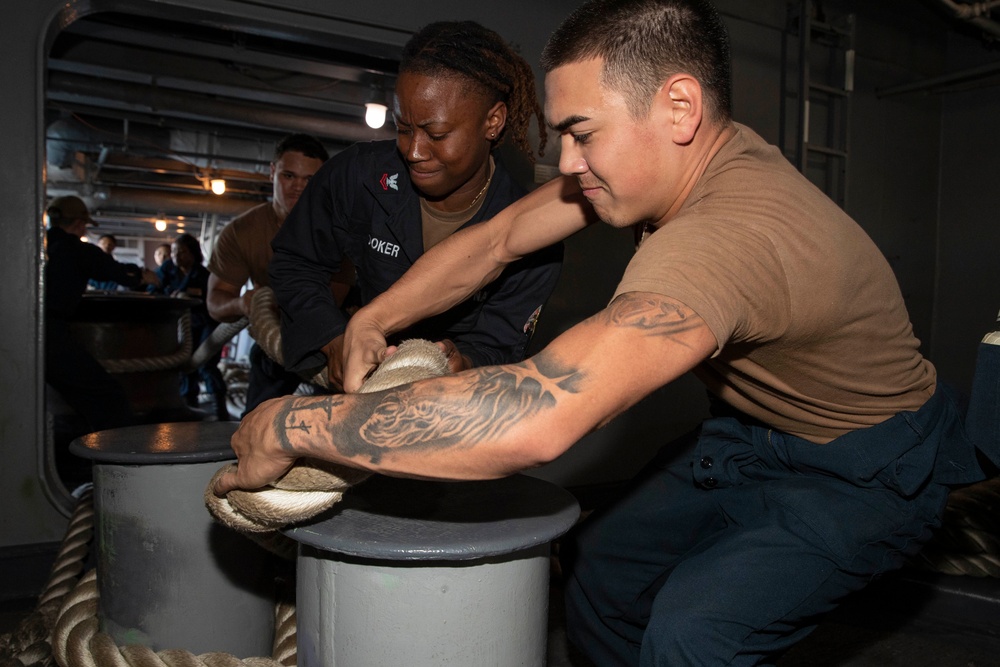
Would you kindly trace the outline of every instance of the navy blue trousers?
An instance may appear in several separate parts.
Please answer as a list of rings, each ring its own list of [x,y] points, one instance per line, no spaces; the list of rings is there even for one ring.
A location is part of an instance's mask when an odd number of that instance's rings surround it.
[[[813,630],[822,615],[879,575],[898,568],[927,541],[940,520],[948,490],[942,479],[975,481],[983,477],[952,402],[940,390],[920,411],[902,413],[879,425],[845,435],[823,446],[767,429],[741,416],[712,417],[699,430],[662,449],[617,502],[589,516],[563,544],[569,639],[597,665],[668,665],[676,667],[767,664]]]

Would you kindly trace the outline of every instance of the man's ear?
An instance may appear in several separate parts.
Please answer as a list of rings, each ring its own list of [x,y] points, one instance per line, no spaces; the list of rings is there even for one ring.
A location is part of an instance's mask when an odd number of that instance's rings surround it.
[[[654,97],[654,105],[657,106],[661,115],[669,125],[672,142],[680,145],[687,145],[693,140],[702,121],[704,112],[702,90],[698,81],[688,74],[680,73],[669,77]]]

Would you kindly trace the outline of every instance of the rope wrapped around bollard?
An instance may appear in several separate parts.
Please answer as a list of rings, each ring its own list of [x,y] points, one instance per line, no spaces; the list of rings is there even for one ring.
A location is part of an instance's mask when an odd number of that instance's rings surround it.
[[[211,652],[198,655],[179,649],[169,649],[156,652],[144,645],[130,645],[119,647],[110,636],[99,631],[97,617],[98,591],[95,571],[91,570],[83,577],[65,600],[52,636],[52,651],[58,666],[63,667],[288,667],[295,664],[293,656],[292,662],[280,662],[272,658],[256,657],[241,659],[223,652]]]
[[[75,509],[47,585],[40,597],[37,609],[21,622],[14,632],[0,637],[0,664],[4,667],[43,667],[55,663],[62,667],[272,667],[293,667],[296,663],[296,621],[294,605],[282,602],[275,606],[275,633],[272,656],[241,659],[223,652],[215,652],[198,655],[176,649],[154,652],[147,647],[134,645],[118,647],[109,635],[99,632],[97,573],[93,568],[79,577],[93,537],[94,517],[92,491],[88,490],[81,497]]]
[[[249,317],[244,317],[232,323],[221,323],[213,331],[211,335],[194,350],[192,341],[190,313],[184,312],[178,319],[178,349],[172,353],[158,356],[123,359],[107,358],[99,359],[99,363],[110,373],[126,373],[177,369],[183,372],[190,372],[201,366],[242,330],[249,327],[250,334],[269,357],[281,365],[282,359],[280,322],[278,317],[275,296],[270,288],[262,287],[254,290],[251,302],[251,312]],[[323,387],[329,387],[329,381],[324,370],[312,377],[303,379]]]
[[[198,667],[205,664],[209,667],[288,667],[296,663],[295,616],[293,605],[277,604],[273,656],[241,659],[221,651],[196,655],[178,648],[156,652],[142,645],[117,646],[113,638],[98,630],[96,570],[91,570],[78,580],[93,532],[93,507],[89,490],[77,505],[45,591],[40,596],[37,609],[11,633],[0,637],[0,667],[31,667],[50,664],[54,656],[59,667]],[[231,492],[226,499],[217,499],[211,491],[215,479],[207,486],[206,501],[212,514],[222,522],[245,533],[269,533],[284,540],[276,528],[312,517],[335,504],[348,488],[369,478],[368,472],[318,461],[306,461],[294,467],[271,489],[248,492]],[[442,351],[430,341],[408,340],[365,382],[361,392],[373,392],[449,372],[446,358]],[[223,326],[191,356],[190,318],[186,314],[178,321],[180,346],[176,353],[154,359],[100,360],[110,372],[131,372],[190,366],[247,326],[246,320]],[[253,300],[260,323],[255,326],[256,333],[272,344],[264,350],[280,361],[280,330],[270,290],[263,290]]]
[[[290,469],[283,477],[267,487],[250,491],[232,491],[224,498],[218,498],[212,490],[218,477],[237,466],[233,463],[223,467],[213,477],[205,491],[205,503],[212,515],[223,524],[242,532],[265,535],[263,546],[274,549],[277,529],[289,524],[306,520],[330,508],[340,500],[344,492],[352,486],[361,483],[371,475],[366,471],[310,459],[303,459]],[[448,372],[447,358],[438,346],[426,340],[408,340],[401,344],[395,354],[386,359],[364,383],[360,393],[371,393],[422,379],[443,375]]]
[[[153,357],[121,359],[103,358],[97,361],[110,373],[124,373],[167,370],[181,367],[189,361],[192,355],[193,344],[192,339],[190,313],[184,312],[178,320],[178,330],[179,346],[177,350],[170,354]]]
[[[105,358],[97,360],[109,373],[126,373],[177,369],[181,372],[192,372],[205,363],[236,335],[249,325],[249,319],[244,317],[237,321],[218,325],[209,336],[192,353],[193,345],[190,318],[190,313],[184,312],[178,320],[178,349],[170,354],[153,357],[146,357],[123,359]]]
[[[58,613],[66,596],[72,591],[83,568],[83,563],[89,551],[89,545],[93,537],[94,513],[92,489],[88,489],[81,496],[74,510],[45,588],[39,597],[35,610],[19,623],[13,632],[0,637],[0,664],[4,667],[28,667],[45,664],[51,661],[51,632],[57,621]]]
[[[271,657],[238,658],[227,653],[215,652],[196,655],[181,649],[154,650],[142,645],[118,646],[109,634],[99,632],[97,616],[97,572],[92,570],[83,576],[72,591],[64,597],[51,639],[52,654],[60,667],[292,667],[297,662],[294,606],[278,604],[275,608],[275,635]],[[403,342],[395,354],[387,359],[364,384],[361,391],[372,392],[448,373],[448,360],[436,344],[420,340]],[[327,488],[301,489],[304,493],[325,495],[325,501],[311,507],[331,507],[340,499],[347,488],[368,478],[370,473],[345,467],[328,465],[321,469],[315,466],[301,465],[286,473],[285,478],[293,477],[287,484],[297,488],[319,483]],[[255,498],[265,497],[268,508],[260,520],[269,526],[292,523],[286,516],[279,521],[268,514],[281,506],[283,498],[275,506],[265,490],[254,492],[230,492],[225,499],[218,499],[211,490],[215,480],[214,476],[206,491],[206,500],[221,501],[208,503],[213,515],[229,525],[239,528],[220,516],[230,517],[229,502],[234,494],[250,493]],[[259,514],[242,515],[256,524]],[[272,526],[265,529],[282,538]],[[258,503],[250,501],[249,506],[257,508]],[[227,469],[225,465],[216,475]],[[300,510],[295,516],[303,516]]]

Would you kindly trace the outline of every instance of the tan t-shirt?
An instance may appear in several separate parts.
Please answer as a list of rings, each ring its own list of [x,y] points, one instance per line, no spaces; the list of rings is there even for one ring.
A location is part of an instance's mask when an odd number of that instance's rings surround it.
[[[269,285],[267,270],[273,254],[271,243],[283,222],[279,217],[270,203],[262,203],[236,218],[221,231],[213,249],[208,266],[210,272],[231,285],[243,286],[249,278],[255,288]]]
[[[921,356],[897,281],[886,260],[865,231],[790,165],[780,152],[747,128],[736,124],[736,133],[717,153],[680,211],[643,243],[628,266],[614,296],[635,290],[658,293],[681,301],[705,320],[718,341],[719,351],[694,371],[709,390],[736,408],[786,433],[823,443],[852,430],[877,424],[901,411],[918,409],[933,393],[936,379],[935,367]]]
[[[485,194],[491,182],[495,168],[494,158],[490,155],[489,162],[489,173],[487,182],[483,190],[476,198],[471,206],[463,211],[453,212],[444,212],[430,207],[424,197],[420,198],[423,247],[424,253],[449,236],[474,217],[482,207],[486,199]]]

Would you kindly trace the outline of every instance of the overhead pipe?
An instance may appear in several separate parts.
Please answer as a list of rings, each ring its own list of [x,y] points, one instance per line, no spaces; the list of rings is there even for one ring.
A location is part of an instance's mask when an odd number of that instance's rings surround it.
[[[898,85],[876,90],[876,96],[880,98],[905,93],[922,91],[946,85],[982,78],[1000,72],[1000,62],[997,62],[960,71],[911,83]]]
[[[1000,0],[992,0],[985,2],[959,3],[952,0],[940,0],[941,4],[951,11],[955,17],[968,22],[985,31],[1000,38],[1000,23],[990,18],[990,13],[994,7],[1000,7]]]
[[[98,209],[125,210],[134,209],[160,211],[175,215],[197,215],[206,214],[233,217],[244,212],[261,202],[252,200],[225,197],[208,193],[204,195],[165,191],[119,187],[101,188],[107,191],[107,198],[97,202]]]
[[[319,113],[305,114],[258,104],[244,104],[236,105],[207,96],[175,92],[158,87],[124,82],[105,80],[93,77],[59,72],[49,72],[48,96],[67,102],[66,97],[101,98],[122,102],[129,105],[147,108],[150,112],[189,118],[193,116],[212,118],[227,124],[288,132],[293,131],[308,133],[320,137],[351,142],[393,138],[394,134],[388,129],[373,130],[361,122],[356,123],[324,117]],[[359,107],[359,121],[362,113]]]
[[[171,191],[122,187],[88,187],[78,182],[51,182],[46,185],[50,195],[75,194],[86,202],[91,211],[120,212],[129,212],[136,211],[146,214],[161,212],[172,215],[199,216],[203,214],[218,215],[230,218],[245,212],[262,201],[260,200],[221,196],[208,193],[204,195]]]
[[[977,18],[968,19],[972,24],[986,32],[992,34],[993,36],[1000,37],[1000,23],[988,18],[977,17]]]

